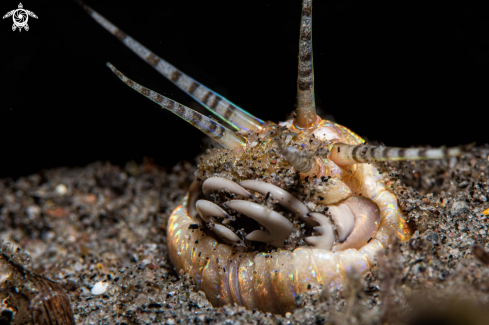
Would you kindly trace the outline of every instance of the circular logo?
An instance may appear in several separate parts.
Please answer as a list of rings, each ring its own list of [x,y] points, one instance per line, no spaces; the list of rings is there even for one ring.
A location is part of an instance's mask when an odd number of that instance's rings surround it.
[[[17,9],[13,15],[13,19],[14,23],[16,26],[21,28],[25,26],[26,25],[28,20],[28,16],[27,12],[23,9]]]
[[[10,11],[2,17],[4,19],[9,17],[12,16],[13,20],[12,31],[19,30],[19,33],[24,28],[27,32],[29,29],[29,25],[27,24],[29,16],[30,16],[37,19],[38,17],[31,11],[23,9],[23,5],[19,2],[18,8]]]

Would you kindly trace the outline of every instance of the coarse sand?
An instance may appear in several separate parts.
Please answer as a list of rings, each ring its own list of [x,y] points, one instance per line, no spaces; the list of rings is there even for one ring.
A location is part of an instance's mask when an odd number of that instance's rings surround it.
[[[433,161],[377,164],[378,168],[394,191],[414,233],[409,242],[392,244],[385,255],[364,278],[351,277],[341,292],[313,291],[296,296],[297,310],[285,315],[275,315],[233,306],[213,308],[201,292],[194,292],[192,281],[185,276],[175,273],[168,259],[166,229],[169,215],[185,195],[197,168],[189,163],[180,163],[170,170],[161,169],[148,159],[141,164],[130,162],[122,167],[105,162],[96,162],[81,168],[56,168],[16,179],[0,179],[0,239],[22,248],[30,257],[23,259],[21,264],[31,271],[61,284],[70,299],[75,321],[79,324],[372,324],[487,324],[489,315],[489,247],[487,243],[489,196],[489,146],[476,148],[462,157]],[[0,324],[8,324],[12,315],[3,301],[0,305]],[[0,270],[0,281],[4,281],[10,268]]]

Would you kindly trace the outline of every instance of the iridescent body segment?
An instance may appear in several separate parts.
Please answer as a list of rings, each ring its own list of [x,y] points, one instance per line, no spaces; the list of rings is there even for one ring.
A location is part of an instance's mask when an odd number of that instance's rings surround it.
[[[298,248],[291,252],[286,250],[269,253],[251,253],[233,252],[229,245],[220,243],[200,230],[189,227],[193,223],[187,213],[187,199],[174,210],[170,218],[168,229],[170,259],[177,270],[182,270],[194,278],[197,290],[205,292],[209,300],[215,307],[235,303],[250,309],[257,309],[282,314],[295,308],[295,296],[309,288],[321,286],[337,290],[346,280],[347,272],[354,272],[360,276],[366,273],[374,261],[376,255],[382,252],[385,247],[377,237],[387,244],[388,228],[360,250],[350,249],[339,252],[334,252],[312,248]]]

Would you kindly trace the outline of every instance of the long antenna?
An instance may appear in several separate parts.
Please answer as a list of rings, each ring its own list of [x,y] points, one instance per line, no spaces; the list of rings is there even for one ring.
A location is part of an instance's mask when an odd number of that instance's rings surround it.
[[[299,49],[299,58],[297,94],[297,115],[294,122],[298,127],[303,128],[309,127],[315,124],[317,120],[314,91],[314,78],[313,63],[312,40],[312,0],[304,0],[303,3],[301,23]]]
[[[245,140],[240,136],[213,120],[185,106],[170,99],[139,84],[128,78],[115,68],[111,63],[107,63],[107,65],[120,79],[130,87],[162,107],[170,111],[197,128],[226,148],[237,151],[243,150],[245,146]]]
[[[165,77],[211,112],[227,122],[237,130],[249,130],[259,132],[263,129],[264,122],[258,118],[252,115],[187,75],[174,66],[155,54],[130,36],[125,33],[90,7],[80,0],[75,0],[92,18],[142,59],[152,66],[156,70]]]

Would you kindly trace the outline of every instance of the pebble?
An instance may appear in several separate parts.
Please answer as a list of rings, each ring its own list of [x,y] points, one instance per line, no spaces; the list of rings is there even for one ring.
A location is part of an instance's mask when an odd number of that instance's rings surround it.
[[[57,194],[61,195],[65,195],[67,192],[67,188],[64,184],[60,184],[56,186],[55,190]]]
[[[103,282],[101,281],[96,283],[95,284],[92,288],[91,291],[92,296],[93,295],[100,295],[105,293],[107,289],[109,284],[107,282]]]
[[[39,216],[41,212],[41,207],[37,205],[32,205],[27,207],[26,211],[29,217],[34,218]]]

